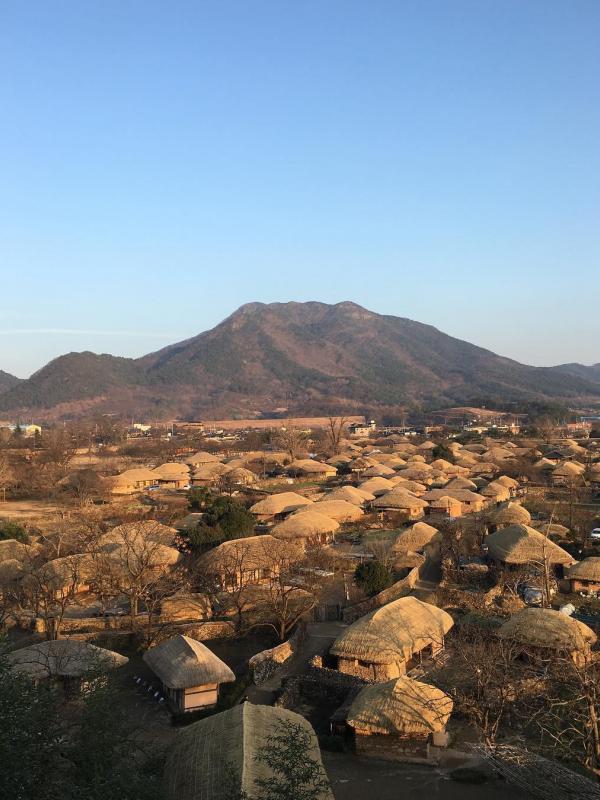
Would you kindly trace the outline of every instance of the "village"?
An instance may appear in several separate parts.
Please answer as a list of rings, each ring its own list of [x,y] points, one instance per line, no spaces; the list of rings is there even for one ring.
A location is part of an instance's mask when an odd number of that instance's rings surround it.
[[[11,423],[0,429],[0,616],[4,683],[14,679],[37,688],[51,686],[62,708],[75,707],[98,683],[110,689],[113,707],[158,755],[156,797],[181,800],[283,797],[290,780],[303,780],[303,798],[346,800],[426,795],[433,776],[440,797],[599,797],[600,728],[596,717],[600,671],[600,443],[592,420],[562,425],[469,409],[447,414],[429,426],[383,425],[362,417],[287,418],[221,423],[128,424],[109,418],[60,426]]]

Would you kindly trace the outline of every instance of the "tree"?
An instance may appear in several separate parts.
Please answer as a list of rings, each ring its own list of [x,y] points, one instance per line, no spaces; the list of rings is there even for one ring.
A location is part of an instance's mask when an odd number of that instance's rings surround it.
[[[4,456],[0,454],[0,490],[1,498],[4,502],[6,499],[6,491],[14,482],[14,473],[9,463],[8,459]]]
[[[160,760],[158,752],[142,748],[137,733],[128,723],[118,701],[120,690],[117,678],[109,674],[100,679],[93,672],[85,678],[82,692],[74,703],[51,682],[42,680],[36,683],[10,669],[4,657],[0,657],[0,797],[16,800],[75,800],[153,800],[158,796],[160,783],[159,774]]]
[[[256,798],[262,800],[321,800],[324,794],[330,792],[328,781],[320,761],[311,755],[313,745],[310,733],[303,724],[279,721],[266,743],[258,752],[255,760],[261,765],[265,765],[269,771],[269,777],[255,779]]]
[[[291,461],[294,461],[306,452],[308,436],[307,432],[291,426],[283,429],[276,435],[276,445],[288,455]]]
[[[18,523],[9,519],[0,519],[0,540],[14,539],[20,542],[27,543],[29,539],[26,529]]]
[[[354,574],[354,581],[356,585],[360,587],[367,596],[373,596],[377,594],[390,586],[393,582],[391,572],[388,566],[377,560],[373,559],[365,562],[357,566]]]
[[[328,449],[332,456],[339,454],[346,426],[348,421],[346,417],[342,416],[343,417],[329,417],[326,430],[326,434]]]

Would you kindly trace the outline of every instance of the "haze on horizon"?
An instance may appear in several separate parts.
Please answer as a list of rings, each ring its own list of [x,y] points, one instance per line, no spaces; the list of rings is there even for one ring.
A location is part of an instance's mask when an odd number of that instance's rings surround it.
[[[591,0],[482,3],[477,0],[360,3],[190,2],[105,2],[96,6],[67,0],[56,5],[34,0],[28,4],[6,3],[0,11],[0,96],[5,124],[0,127],[0,257],[4,303],[0,303],[0,368],[24,378],[59,354],[80,349],[134,357],[207,330],[248,301],[352,300],[375,312],[412,318],[521,362],[536,365],[600,362],[600,240],[600,96],[599,5]]]

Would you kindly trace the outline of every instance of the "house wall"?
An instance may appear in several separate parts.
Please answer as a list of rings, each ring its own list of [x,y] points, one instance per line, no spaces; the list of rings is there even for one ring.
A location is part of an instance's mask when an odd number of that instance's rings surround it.
[[[596,591],[600,590],[600,582],[572,579],[570,582],[570,591],[575,592],[583,590],[584,591]]]
[[[401,661],[389,664],[375,664],[357,659],[338,658],[338,669],[341,673],[361,678],[368,681],[383,682],[399,677],[407,672],[405,662]]]
[[[355,731],[355,752],[359,755],[391,761],[401,761],[413,763],[425,763],[435,760],[430,757],[428,742],[428,738],[418,739],[408,739],[393,735],[375,734],[365,734]]]
[[[193,711],[198,709],[216,705],[218,698],[218,684],[214,683],[184,689],[183,702],[183,708],[180,710],[189,711]]]

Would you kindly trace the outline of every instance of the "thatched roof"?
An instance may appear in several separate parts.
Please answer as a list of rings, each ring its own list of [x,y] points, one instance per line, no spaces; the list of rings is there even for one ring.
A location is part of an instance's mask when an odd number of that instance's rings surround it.
[[[174,543],[177,536],[177,529],[167,526],[155,520],[142,520],[138,521],[120,524],[101,536],[98,541],[100,546],[105,550],[107,545],[121,545],[149,541],[159,543],[170,548]]]
[[[301,716],[284,708],[246,703],[201,720],[180,730],[168,755],[164,772],[164,800],[231,800],[231,796],[257,797],[256,780],[270,780],[273,772],[258,756],[272,736],[286,725],[300,726],[309,734],[310,743],[307,755],[319,764],[322,776],[326,777],[322,764],[318,742],[310,723]],[[320,794],[318,800],[333,800],[333,795],[329,789]]]
[[[203,554],[199,560],[199,565],[202,570],[217,575],[241,570],[248,571],[264,569],[270,570],[279,558],[288,558],[301,557],[301,551],[290,542],[286,542],[267,534],[226,541]]]
[[[119,490],[118,489],[132,486],[139,482],[154,482],[157,477],[152,470],[144,467],[127,469],[118,475],[112,477],[113,489]]]
[[[220,461],[219,457],[213,454],[204,451],[200,451],[193,454],[186,459],[186,463],[193,466],[198,466],[211,463],[215,463]]]
[[[498,501],[508,500],[510,497],[510,492],[508,488],[497,482],[493,481],[483,488],[481,490],[480,494],[486,498]]]
[[[460,513],[462,509],[461,501],[449,495],[443,495],[429,502],[432,509],[442,509],[450,514],[457,511]]]
[[[41,642],[9,653],[6,658],[10,666],[15,670],[36,679],[51,677],[80,677],[86,673],[105,672],[127,664],[128,658],[112,651],[101,648],[84,641],[68,639]]]
[[[352,703],[347,718],[347,724],[358,732],[366,732],[370,734],[390,734],[405,737],[423,737],[445,728],[453,708],[453,701],[437,687],[404,677],[386,682],[364,687]]]
[[[401,598],[371,612],[358,620],[338,637],[331,649],[333,655],[349,659],[357,659],[376,664],[387,664],[408,660],[414,652],[419,652],[432,642],[441,644],[445,635],[454,625],[451,615],[439,608],[421,601],[411,596]]]
[[[176,635],[144,653],[143,659],[160,679],[164,685],[172,689],[183,689],[207,684],[232,682],[236,680],[233,671],[220,659],[202,643],[183,635]]]
[[[387,479],[382,477],[373,477],[363,482],[358,486],[362,490],[370,493],[375,496],[379,496],[389,491],[393,488],[394,484]]]
[[[556,467],[553,471],[553,476],[557,476],[571,478],[580,477],[584,472],[586,467],[576,462],[572,462],[568,461]]]
[[[569,579],[573,579],[597,582],[600,583],[600,557],[588,557],[570,567],[567,572],[567,576]]]
[[[525,645],[563,650],[584,650],[597,641],[596,635],[589,627],[575,619],[555,610],[538,608],[524,608],[506,621],[498,630],[498,636]]]
[[[519,504],[511,501],[507,506],[500,508],[491,515],[492,522],[496,525],[504,525],[521,524],[528,525],[531,521],[531,515],[524,507]]]
[[[477,490],[477,486],[474,481],[471,480],[462,476],[458,476],[453,478],[446,484],[445,488],[451,490],[469,490],[473,491]]]
[[[312,504],[312,500],[294,492],[282,492],[270,496],[256,503],[250,508],[250,512],[254,514],[268,516],[274,516],[279,514],[290,513],[303,506]]]
[[[376,509],[389,510],[397,509],[401,510],[406,509],[421,509],[427,507],[428,503],[424,500],[419,498],[400,487],[398,487],[376,499],[371,506]]]
[[[250,470],[243,467],[235,467],[226,472],[226,480],[230,483],[245,485],[251,485],[257,481],[257,477],[255,473]]]
[[[210,482],[215,481],[220,477],[230,472],[233,468],[228,465],[217,462],[202,465],[193,469],[192,476],[194,481],[201,481]]]
[[[508,488],[518,488],[519,484],[517,480],[505,475],[503,475],[496,478],[496,482],[500,483]]]
[[[32,546],[25,544],[14,539],[5,539],[0,541],[0,562],[7,560],[29,561],[36,555],[36,549]]]
[[[511,525],[487,536],[485,542],[488,548],[489,555],[495,560],[510,564],[522,564],[534,562],[542,563],[545,559],[548,563],[570,565],[575,561],[572,556],[538,531],[526,525]]]
[[[295,515],[302,515],[313,511],[341,522],[347,522],[356,521],[362,518],[364,514],[363,510],[353,503],[342,500],[329,500],[326,495],[323,499],[318,501],[309,507],[302,507],[295,512]]]
[[[332,475],[337,472],[336,467],[330,464],[323,463],[312,459],[300,459],[291,462],[287,467],[287,471],[291,473],[297,473],[309,475],[316,474]]]
[[[16,559],[7,559],[0,562],[0,591],[1,593],[2,587],[19,580],[24,576],[25,572],[22,562]]]
[[[285,520],[272,528],[271,532],[274,537],[287,539],[302,538],[312,538],[322,534],[327,534],[336,531],[340,526],[336,520],[318,512],[317,503],[312,506],[306,512],[296,513],[290,516]]]
[[[391,479],[391,481],[394,485],[394,487],[401,488],[415,495],[421,495],[425,492],[427,488],[425,484],[405,478],[401,475]]]
[[[389,477],[395,475],[395,472],[393,468],[385,465],[386,464],[378,464],[368,468],[363,472],[363,476],[368,478],[373,477]]]
[[[346,485],[329,492],[326,496],[327,501],[336,500],[342,500],[358,506],[362,506],[366,502],[374,500],[375,496],[368,492],[353,486]]]
[[[399,533],[392,547],[393,551],[412,551],[417,552],[422,550],[435,539],[439,539],[439,533],[436,528],[424,522],[418,522]]]
[[[190,469],[188,465],[178,462],[166,462],[152,470],[153,474],[163,480],[177,480],[186,479],[189,475]]]
[[[442,458],[440,458],[431,462],[431,466],[433,469],[437,469],[445,472],[448,468],[452,468],[453,464],[450,462]]]

